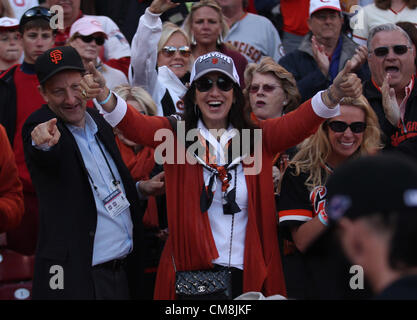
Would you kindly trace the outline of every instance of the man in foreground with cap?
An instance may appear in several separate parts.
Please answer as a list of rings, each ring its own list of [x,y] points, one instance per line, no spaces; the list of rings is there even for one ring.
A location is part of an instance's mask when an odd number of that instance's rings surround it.
[[[37,57],[54,45],[54,31],[50,26],[51,13],[43,7],[35,7],[26,11],[20,21],[19,28],[24,54],[24,60],[22,64],[15,65],[0,75],[0,122],[5,128],[14,152],[20,178],[23,184],[25,211],[21,224],[16,228],[8,232],[7,237],[8,248],[26,255],[34,254],[36,246],[38,226],[38,200],[25,163],[21,133],[22,126],[27,117],[45,103],[37,88],[39,84],[34,69],[34,64]]]
[[[387,154],[377,156],[365,157],[355,161],[348,162],[335,170],[328,182],[328,195],[329,203],[327,212],[331,229],[335,227],[336,234],[347,257],[353,265],[363,268],[366,278],[375,294],[375,299],[417,299],[417,166],[410,159]]]
[[[40,214],[39,237],[36,254],[33,293],[33,299],[126,299],[138,297],[142,272],[140,261],[143,207],[139,201],[133,180],[121,157],[114,139],[113,131],[95,109],[86,108],[86,94],[82,95],[80,84],[84,68],[80,55],[73,47],[57,47],[48,50],[37,59],[35,66],[40,85],[39,91],[47,104],[29,116],[22,130],[26,161],[39,199]],[[99,103],[119,103],[122,99],[114,95],[102,98],[98,94]],[[89,72],[94,74],[99,82],[104,80],[93,67]]]
[[[339,0],[330,0],[326,1],[316,0],[310,0],[309,17],[307,23],[310,31],[304,38],[298,49],[284,56],[279,63],[285,68],[294,75],[299,90],[302,97],[302,101],[306,101],[319,91],[325,89],[331,84],[337,75],[343,68],[347,60],[351,59],[355,66],[353,69],[363,81],[368,77],[367,67],[362,66],[366,59],[367,52],[365,47],[360,47],[342,32],[343,19]]]
[[[18,30],[19,28],[19,22],[17,19],[5,17],[1,17],[0,20],[0,72],[4,71],[8,69],[14,65],[19,63],[19,59],[21,58],[23,49],[20,35]]]

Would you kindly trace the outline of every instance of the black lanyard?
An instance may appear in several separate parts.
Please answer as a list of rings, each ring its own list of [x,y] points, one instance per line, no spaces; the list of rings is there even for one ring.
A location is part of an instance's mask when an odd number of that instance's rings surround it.
[[[94,136],[100,150],[110,171],[113,179],[112,182],[114,186],[118,186],[120,183],[120,181],[116,179],[116,178],[113,172],[105,154],[97,137],[97,134],[94,135]],[[87,169],[87,174],[90,181],[93,186],[94,190],[97,191],[97,189],[98,189],[93,180]]]

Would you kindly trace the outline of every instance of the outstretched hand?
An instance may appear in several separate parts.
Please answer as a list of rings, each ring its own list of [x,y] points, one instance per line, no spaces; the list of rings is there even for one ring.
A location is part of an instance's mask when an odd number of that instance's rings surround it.
[[[56,123],[58,119],[54,118],[46,122],[42,123],[38,125],[32,130],[31,134],[32,140],[36,146],[40,146],[46,144],[51,147],[57,144],[61,136],[60,132],[57,127]]]
[[[174,3],[170,0],[154,0],[151,4],[149,8],[150,12],[156,14],[160,14],[170,9],[177,7],[180,4],[178,3]]]
[[[387,119],[393,126],[397,126],[400,120],[400,111],[396,97],[395,90],[389,87],[389,82],[391,77],[390,74],[387,74],[381,87],[383,108],[385,115]]]

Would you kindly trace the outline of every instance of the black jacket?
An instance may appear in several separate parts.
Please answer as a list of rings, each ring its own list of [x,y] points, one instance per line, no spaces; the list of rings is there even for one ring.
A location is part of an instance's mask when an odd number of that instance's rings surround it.
[[[94,289],[91,272],[94,239],[97,222],[97,212],[93,193],[81,155],[74,137],[62,121],[58,118],[57,126],[61,135],[58,143],[46,152],[37,149],[32,146],[31,132],[35,126],[57,116],[45,105],[26,119],[22,132],[26,162],[39,200],[39,233],[36,253],[33,286],[33,299],[94,299]],[[98,128],[97,136],[111,155],[120,174],[130,206],[133,225],[133,251],[128,257],[128,276],[132,297],[138,298],[141,285],[141,277],[143,272],[141,264],[142,245],[142,218],[145,204],[139,202],[136,189],[132,178],[122,159],[114,139],[114,135],[111,127],[94,109],[86,109],[96,123]],[[55,265],[62,266],[64,273],[64,289],[51,289],[49,284],[52,276],[50,267]]]
[[[385,149],[389,150],[395,147],[396,151],[402,151],[407,154],[415,156],[417,152],[417,86],[415,85],[407,101],[404,119],[405,131],[402,123],[396,127],[394,126],[386,119],[382,104],[382,94],[371,81],[365,81],[363,88],[363,94],[368,100],[373,109],[378,116],[379,124],[383,133],[383,141],[385,145]]]

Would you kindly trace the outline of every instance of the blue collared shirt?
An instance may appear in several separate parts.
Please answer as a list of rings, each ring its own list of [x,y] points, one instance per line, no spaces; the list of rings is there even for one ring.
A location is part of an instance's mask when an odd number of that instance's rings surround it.
[[[98,131],[96,123],[86,111],[86,119],[84,128],[66,124],[66,125],[73,135],[75,139],[83,159],[86,168],[91,178],[90,183],[94,196],[97,212],[97,225],[95,233],[92,266],[115,259],[124,257],[132,251],[133,247],[132,235],[133,227],[129,207],[115,217],[111,217],[104,206],[103,199],[109,195],[114,189],[113,178],[102,152],[99,147],[95,135]],[[116,166],[111,156],[102,142],[100,145],[115,177],[120,183],[121,190],[125,193],[125,190]],[[92,180],[97,188],[95,192],[92,182]]]

